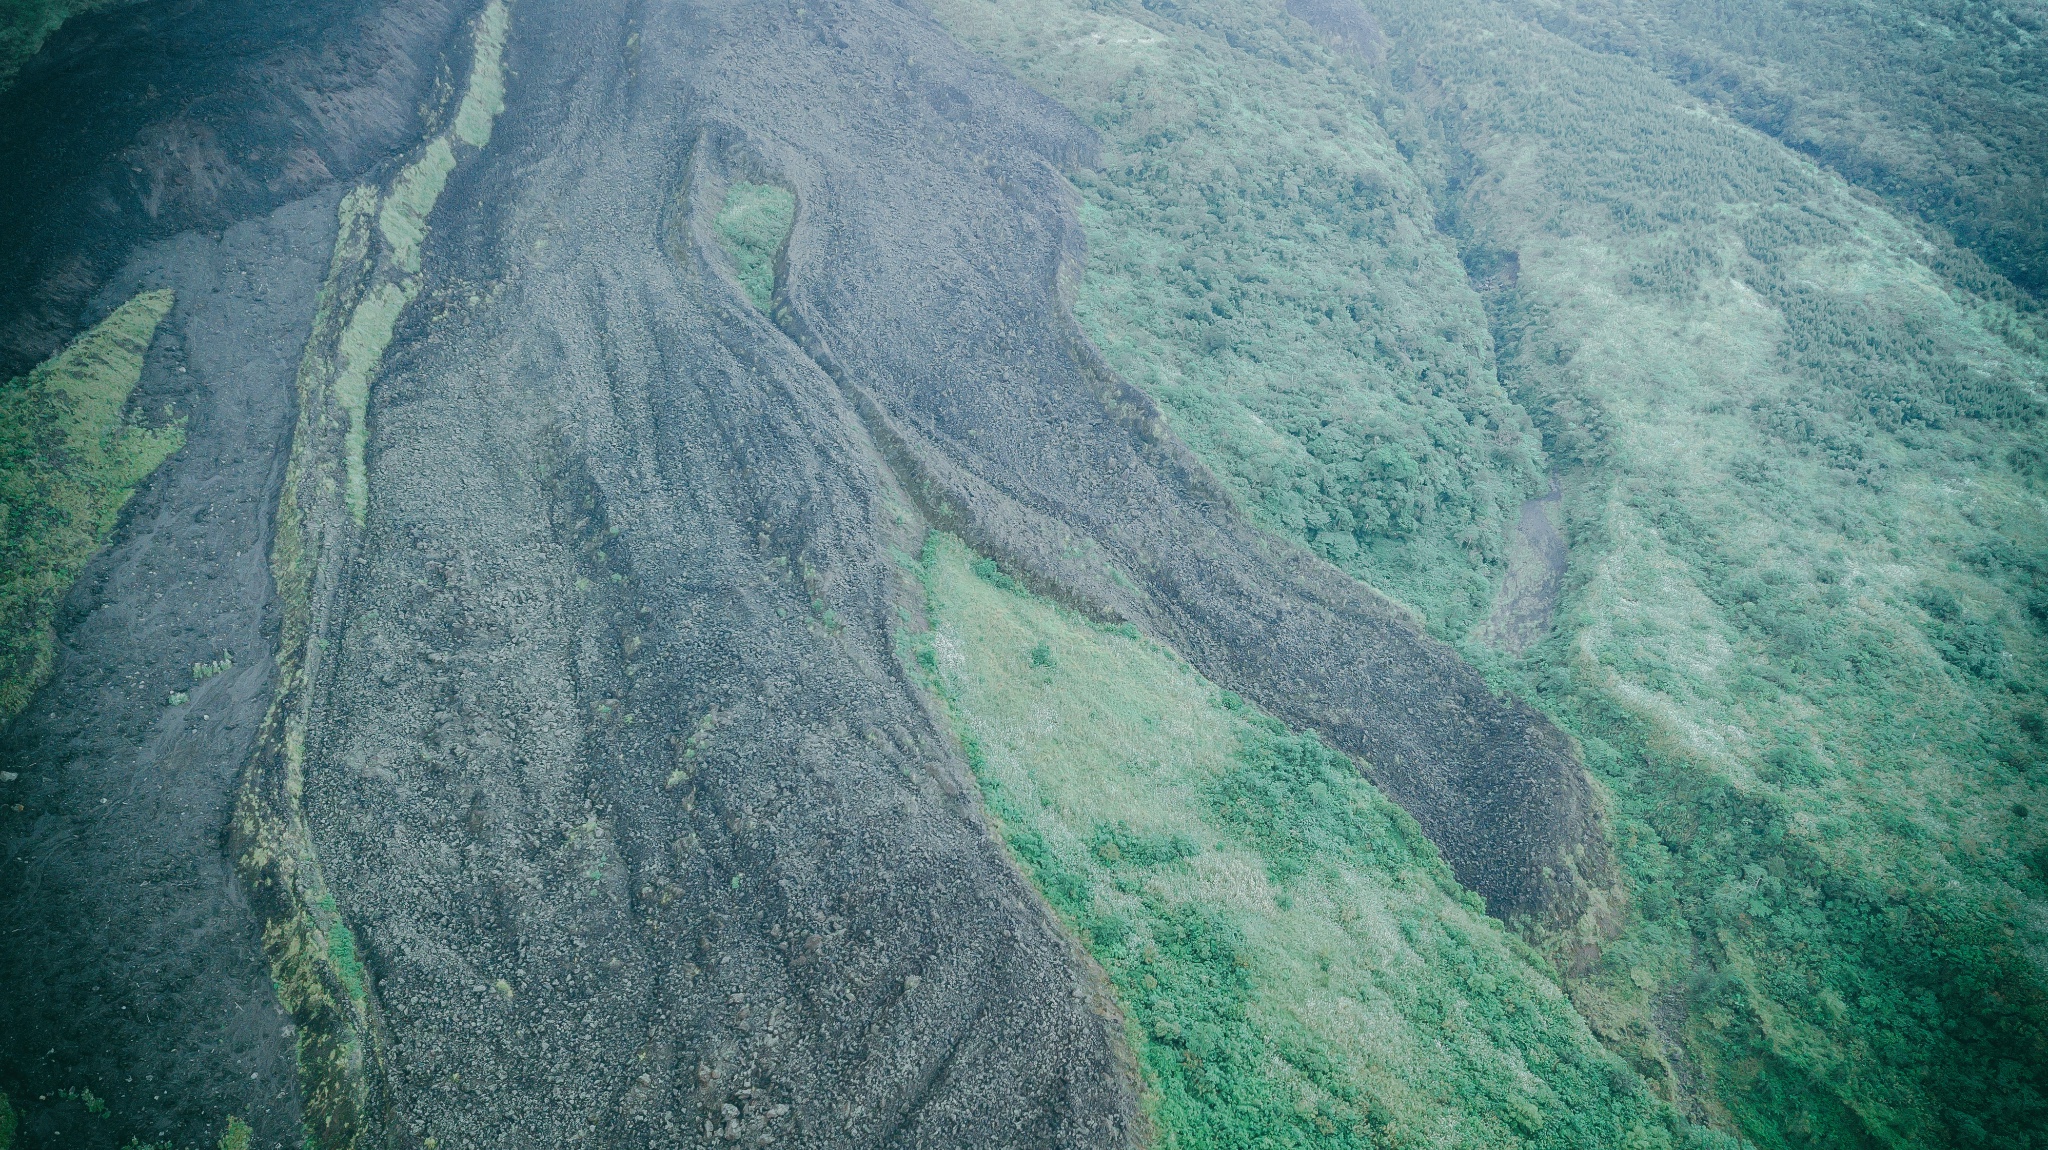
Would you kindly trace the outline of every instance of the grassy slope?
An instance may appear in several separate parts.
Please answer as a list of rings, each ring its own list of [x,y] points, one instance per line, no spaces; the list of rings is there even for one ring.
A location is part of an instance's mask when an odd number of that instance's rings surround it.
[[[172,305],[172,293],[164,289],[136,296],[48,361],[0,389],[0,719],[16,714],[48,674],[55,646],[50,627],[59,601],[83,565],[106,539],[133,488],[183,444],[182,418],[153,428],[136,422],[126,408],[157,326]]]
[[[740,282],[750,299],[764,312],[770,308],[776,275],[775,264],[793,223],[795,206],[793,194],[780,186],[737,182],[728,189],[726,198],[714,220],[714,235],[734,265]]]
[[[1546,25],[1588,46],[1644,59],[1741,119],[1828,163],[1853,181],[1942,226],[2037,298],[2048,292],[2048,113],[2048,6],[2034,0],[2005,4],[1928,0],[1531,0],[1527,7]]]
[[[1714,1143],[1705,1131],[1687,1130],[1587,1030],[1563,995],[1454,881],[1413,822],[1364,783],[1348,760],[1219,692],[1164,648],[1129,633],[1102,629],[1028,595],[950,538],[934,535],[921,567],[933,626],[909,657],[948,708],[1003,838],[1111,980],[1145,1077],[1155,1138],[1160,1146],[1659,1146]]]
[[[1771,140],[1720,120],[1635,67],[1578,50],[1482,7],[1388,12],[1390,31],[1435,78],[1417,99],[1476,161],[1457,208],[1473,247],[1519,253],[1520,283],[1498,301],[1505,373],[1573,469],[1567,502],[1575,570],[1564,629],[1504,682],[1529,688],[1583,737],[1592,766],[1610,786],[1640,905],[1630,934],[1609,950],[1583,1003],[1622,1040],[1662,994],[1686,1001],[1685,1036],[1712,1096],[1764,1144],[1941,1145],[1994,1136],[2019,1146],[2048,1121],[2048,1015],[2039,774],[2044,520],[2037,452],[2044,372],[2039,337],[2007,305],[1957,289],[1916,234]]]
[[[1970,272],[1776,142],[1720,119],[1643,68],[1581,50],[1489,6],[1376,6],[1393,54],[1379,83],[1265,4],[951,3],[937,8],[949,25],[1091,120],[1107,137],[1103,166],[1080,181],[1092,256],[1076,309],[1119,367],[1163,396],[1182,434],[1276,527],[1313,539],[1318,528],[1271,512],[1290,495],[1285,478],[1247,468],[1188,390],[1188,363],[1206,363],[1202,385],[1250,410],[1267,384],[1237,334],[1284,331],[1336,289],[1327,283],[1231,296],[1237,310],[1156,323],[1186,252],[1242,274],[1345,235],[1365,244],[1342,261],[1456,332],[1472,305],[1456,285],[1413,275],[1441,240],[1410,234],[1440,209],[1476,273],[1518,268],[1490,291],[1504,377],[1566,471],[1573,580],[1558,635],[1517,663],[1468,647],[1500,684],[1529,692],[1580,736],[1609,794],[1636,904],[1626,936],[1590,952],[1574,995],[1597,1029],[1644,1068],[1768,1145],[1938,1145],[1984,1137],[2017,1146],[2043,1125],[2043,960],[2048,960],[2039,785],[2043,531],[2039,332],[2005,302],[1956,286]],[[1458,523],[1426,521],[1403,548],[1439,558],[1409,578],[1371,552],[1351,570],[1424,608],[1443,634],[1461,636],[1452,588],[1488,569],[1454,562]],[[1424,410],[1360,364],[1343,329],[1297,332],[1287,354],[1353,379],[1420,437]],[[1288,148],[1368,152],[1391,168],[1383,199],[1344,198],[1346,168],[1289,168],[1274,156]],[[1270,421],[1273,457],[1310,452],[1323,424]],[[1336,203],[1320,216],[1297,207],[1316,180]],[[1400,331],[1390,307],[1365,332]]]

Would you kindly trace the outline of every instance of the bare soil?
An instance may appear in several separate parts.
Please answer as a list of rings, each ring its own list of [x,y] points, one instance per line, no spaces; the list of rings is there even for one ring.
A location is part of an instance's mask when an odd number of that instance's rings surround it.
[[[1498,649],[1520,654],[1548,634],[1562,592],[1567,568],[1567,545],[1556,524],[1562,505],[1561,490],[1554,476],[1547,494],[1522,503],[1509,549],[1507,574],[1497,594],[1493,610],[1480,629],[1481,640]]]

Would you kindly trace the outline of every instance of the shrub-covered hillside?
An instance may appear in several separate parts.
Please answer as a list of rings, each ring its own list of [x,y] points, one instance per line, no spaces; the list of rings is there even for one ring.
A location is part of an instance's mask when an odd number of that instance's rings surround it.
[[[1260,518],[1419,609],[1435,629],[1574,732],[1608,797],[1630,901],[1620,914],[1549,941],[1592,1028],[1687,1109],[1764,1145],[2027,1145],[2048,1120],[2048,1018],[2041,650],[2048,621],[2041,429],[2043,325],[2017,290],[1859,195],[1839,176],[1627,57],[1589,51],[1503,4],[1315,4],[1239,3],[956,3],[939,6],[949,25],[1089,120],[1105,137],[1100,164],[1076,176],[1091,251],[1076,308],[1118,369],[1159,396],[1178,430]],[[1506,522],[1546,466],[1560,472],[1568,553],[1563,603],[1550,637],[1520,658],[1489,649],[1470,632],[1502,575]]]
[[[1503,536],[1521,501],[1544,486],[1536,431],[1497,380],[1485,312],[1451,240],[1433,227],[1437,209],[1423,181],[1370,109],[1378,99],[1375,78],[1313,41],[1288,42],[1269,13],[1246,9],[1228,37],[1129,5],[941,5],[955,31],[997,53],[1104,133],[1101,167],[1078,174],[1091,253],[1077,308],[1081,322],[1116,367],[1168,409],[1176,432],[1203,456],[1254,518],[1407,602],[1444,630],[1460,630],[1485,612],[1504,553]]]
[[[2048,76],[2048,5],[2035,2],[1991,4],[1947,0],[1788,2],[1782,0],[1700,3],[1695,0],[1541,0],[1526,7],[1545,26],[1588,47],[1641,59],[1742,121],[1823,162],[1896,206],[1936,224],[2038,298],[2048,291]]]

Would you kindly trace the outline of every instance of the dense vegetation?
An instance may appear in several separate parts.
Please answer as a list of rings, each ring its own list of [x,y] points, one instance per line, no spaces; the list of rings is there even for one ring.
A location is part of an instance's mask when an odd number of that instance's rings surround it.
[[[141,375],[144,354],[173,297],[165,290],[140,294],[26,376],[0,387],[0,719],[16,714],[49,673],[54,647],[51,625],[57,605],[83,565],[107,537],[132,490],[183,443],[182,420],[162,411],[158,426],[145,425],[127,403]]]
[[[739,282],[750,299],[764,312],[770,309],[775,281],[776,264],[793,223],[795,207],[794,195],[780,186],[739,181],[732,184],[714,221],[715,239],[732,262]]]
[[[2025,1145],[2048,1121],[2048,1009],[2041,978],[2039,789],[2043,536],[2036,464],[2043,371],[2038,330],[1996,294],[1974,294],[1914,233],[1771,141],[1712,118],[1636,69],[1527,32],[1512,52],[1492,37],[1514,27],[1478,8],[1422,12],[1389,28],[1438,87],[1416,95],[1445,136],[1446,197],[1469,250],[1517,253],[1518,282],[1495,296],[1504,374],[1571,468],[1566,504],[1575,569],[1564,628],[1504,681],[1534,692],[1577,732],[1613,796],[1639,903],[1630,931],[1606,952],[1583,1002],[1597,1018],[1624,1001],[1644,1018],[1658,995],[1680,990],[1689,1009],[1684,1039],[1711,1097],[1764,1144]]]
[[[1076,307],[1117,367],[1158,394],[1184,438],[1234,484],[1252,513],[1417,607],[1503,686],[1531,696],[1578,737],[1608,799],[1632,901],[1618,938],[1594,922],[1542,942],[1565,962],[1580,1013],[1669,1096],[1766,1146],[2031,1145],[2048,1126],[2048,934],[2041,655],[2048,615],[2040,424],[2043,330],[2023,296],[1968,254],[1931,243],[1806,158],[1723,117],[1641,63],[1577,47],[1500,4],[1294,4],[1321,32],[1256,2],[956,3],[938,6],[948,24],[1094,123],[1106,137],[1101,164],[1077,177],[1092,254]],[[1303,469],[1248,465],[1247,442],[1271,459],[1365,461],[1368,451],[1328,452],[1330,397],[1380,414],[1386,444],[1430,444],[1473,464],[1418,468],[1444,491],[1392,534],[1286,510],[1353,502],[1301,497]],[[1571,575],[1553,636],[1517,659],[1467,638],[1497,576],[1506,493],[1528,493],[1544,467],[1562,472]],[[1416,489],[1404,469],[1354,469],[1357,493],[1393,506]],[[1436,357],[1426,378],[1382,370],[1360,345]],[[1280,395],[1324,403],[1310,418],[1271,418]],[[1435,324],[1426,353],[1404,342],[1403,315]],[[1451,452],[1457,422],[1492,456]],[[1335,324],[1367,292],[1391,301]],[[1328,538],[1335,522],[1362,543],[1355,555]],[[1543,436],[1540,448],[1514,442],[1525,417]],[[1324,252],[1345,280],[1308,275]],[[1459,346],[1478,378],[1447,370]],[[1465,276],[1433,274],[1456,256]]]
[[[1739,119],[1828,164],[1852,180],[1938,225],[2038,298],[2048,292],[2048,41],[2048,8],[2037,2],[1993,4],[1946,0],[1739,0],[1530,0],[1529,10],[1546,26],[1587,46],[1643,59]]]
[[[1165,649],[1126,631],[1104,630],[1023,593],[996,566],[935,535],[920,566],[933,626],[908,654],[950,713],[1003,838],[1109,978],[1142,1069],[1157,1144],[1170,1147],[1730,1146],[1728,1139],[1684,1123],[1589,1033],[1557,986],[1453,879],[1412,820],[1365,784],[1350,760],[1217,690]]]

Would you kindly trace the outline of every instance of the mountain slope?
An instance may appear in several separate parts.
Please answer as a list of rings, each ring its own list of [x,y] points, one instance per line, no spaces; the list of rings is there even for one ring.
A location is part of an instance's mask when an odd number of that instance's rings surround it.
[[[1641,59],[1736,118],[1813,157],[1902,210],[1934,224],[2037,300],[2048,287],[2048,234],[2042,223],[2048,185],[2041,144],[2048,131],[2048,79],[2038,65],[2048,27],[2048,7],[2033,3],[1985,6],[1942,2],[1873,4],[1850,1],[1815,4],[1534,3],[1523,9],[1542,25],[1590,48]],[[1973,288],[1996,292],[2003,285],[1970,269]]]
[[[66,24],[0,102],[0,362],[25,371],[131,299],[161,305],[93,406],[98,427],[185,421],[113,484],[47,607],[53,671],[0,741],[0,985],[46,988],[1,1002],[0,1082],[22,1146],[259,1145],[1385,1145],[2030,1146],[2048,1114],[2042,694],[2045,330],[2026,291],[1938,233],[1968,216],[2016,245],[2024,157],[1869,195],[1848,135],[1798,135],[1686,70],[1714,58],[1802,108],[1923,117],[1928,90],[1849,75],[1811,44],[1851,44],[1892,71],[1947,60],[1837,6],[1798,8],[1800,51],[1664,7],[1379,0],[858,0],[141,3]],[[1922,157],[2001,148],[1994,101],[1927,128]],[[2027,15],[1955,26],[2023,47]],[[2015,76],[2006,108],[2022,137],[2032,88]]]
[[[1315,295],[1266,270],[1330,252],[1378,295],[1429,301],[1446,317],[1488,312],[1495,337],[1479,360],[1535,424],[1561,477],[1569,568],[1557,633],[1520,660],[1490,653],[1442,579],[1418,581],[1392,548],[1361,548],[1349,569],[1419,607],[1506,686],[1533,693],[1579,737],[1610,796],[1633,905],[1551,944],[1575,955],[1575,994],[1598,1030],[1668,1089],[1767,1144],[1942,1144],[1980,1128],[2008,1135],[2037,1125],[2043,1030],[2036,868],[2041,506],[2034,469],[2043,369],[2036,323],[2003,293],[1977,294],[1939,251],[1797,155],[1715,116],[1649,71],[1581,51],[1497,6],[1294,5],[1313,25],[1287,25],[1267,5],[943,7],[948,22],[1104,129],[1105,158],[1081,183],[1093,258],[1077,306],[1120,370],[1159,382],[1169,416],[1219,472],[1240,474],[1253,512],[1288,506],[1294,481],[1212,431],[1219,410],[1256,409]],[[1159,323],[1138,301],[1176,279],[1149,252],[1227,242],[1267,255],[1233,315],[1208,307]],[[1343,167],[1275,161],[1274,108],[1301,108],[1313,90],[1322,120],[1294,130],[1308,141],[1405,156],[1376,204]],[[1265,458],[1327,458],[1331,418],[1271,422]],[[1388,387],[1355,367],[1341,337],[1295,341],[1382,404]],[[1417,281],[1433,243],[1459,247],[1471,284]],[[1451,518],[1419,524],[1404,549],[1449,551],[1468,527]],[[1326,520],[1266,512],[1266,523],[1328,550]],[[1502,579],[1499,558],[1468,567],[1480,579]],[[1388,436],[1429,434],[1423,417]],[[1193,217],[1154,204],[1195,203]]]

